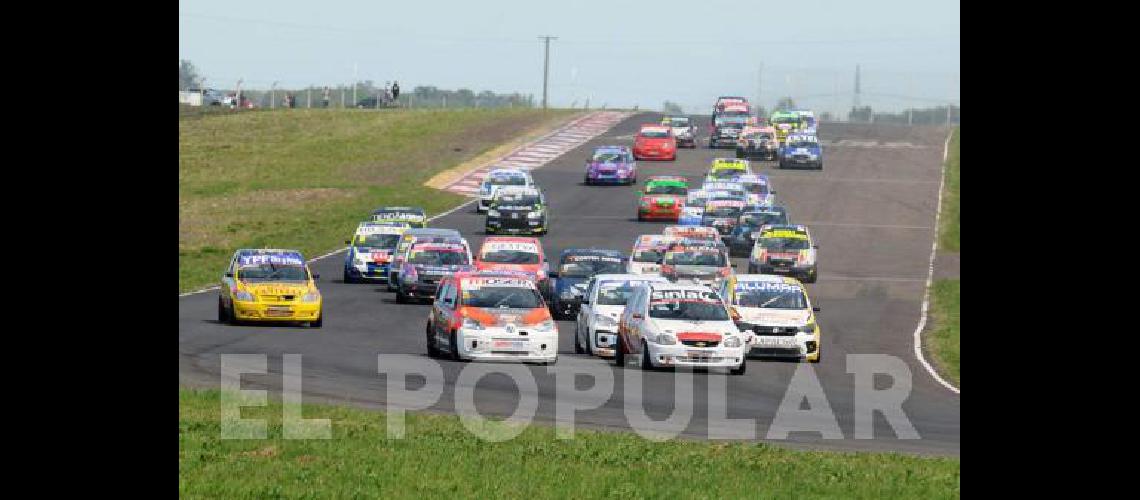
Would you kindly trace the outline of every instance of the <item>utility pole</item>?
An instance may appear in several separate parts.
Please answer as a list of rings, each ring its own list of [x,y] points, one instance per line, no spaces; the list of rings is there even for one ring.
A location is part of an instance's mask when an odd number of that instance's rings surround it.
[[[358,73],[358,64],[354,62],[354,70],[353,93],[353,97],[352,102],[355,106],[357,102],[357,83],[358,79],[357,75]]]
[[[763,63],[761,62],[759,66],[758,73],[758,83],[756,101],[756,105],[758,108],[761,104],[762,88],[762,81]]]
[[[543,110],[547,108],[548,85],[549,65],[549,52],[550,40],[559,38],[552,36],[540,36],[539,39],[543,39],[545,43],[544,71],[543,88],[543,95],[542,104]]]
[[[854,97],[853,108],[854,111],[858,111],[860,104],[860,95],[861,91],[860,82],[860,67],[857,63],[855,77]]]
[[[271,104],[270,108],[273,109],[275,108],[275,89],[278,82],[274,81],[271,86]]]

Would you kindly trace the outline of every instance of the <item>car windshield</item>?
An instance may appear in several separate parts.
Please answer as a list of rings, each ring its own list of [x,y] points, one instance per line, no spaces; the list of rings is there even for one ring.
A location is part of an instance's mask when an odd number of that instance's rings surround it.
[[[399,234],[369,234],[365,235],[357,235],[355,243],[355,246],[360,247],[380,248],[391,249],[396,247],[401,237]]]
[[[711,194],[707,199],[709,201],[715,201],[730,200],[743,201],[746,195],[743,191],[719,191]]]
[[[734,303],[738,306],[774,309],[788,309],[799,310],[806,309],[807,305],[806,298],[801,290],[795,286],[779,284],[771,284],[780,286],[776,287],[736,289]]]
[[[634,251],[633,258],[633,262],[652,263],[661,263],[663,259],[664,254],[662,251],[653,249],[643,249]]]
[[[741,127],[747,123],[748,116],[739,116],[721,115],[716,118],[716,126],[722,126]]]
[[[690,250],[666,253],[665,264],[687,266],[712,266],[721,267],[725,266],[725,258],[722,252],[711,250],[704,250],[700,251]]]
[[[706,208],[704,214],[707,216],[721,218],[730,217],[735,218],[739,216],[742,211],[742,207],[724,206],[726,207],[720,207]]]
[[[754,194],[767,195],[769,191],[768,184],[764,183],[750,183],[745,186],[748,192]]]
[[[699,321],[725,321],[729,319],[726,309],[719,301],[711,299],[666,299],[662,300],[651,300],[649,308],[649,317],[661,319]]]
[[[625,261],[622,259],[575,259],[575,257],[568,257],[569,260],[564,262],[561,266],[559,272],[559,277],[588,277],[598,274],[617,274],[625,272]]]
[[[600,284],[598,290],[597,305],[616,305],[623,306],[627,304],[628,300],[637,287],[642,285],[645,281],[605,281]]]
[[[660,130],[648,129],[640,131],[640,136],[647,138],[665,138],[669,136],[668,130]]]
[[[681,195],[687,195],[687,187],[671,184],[651,183],[647,188],[645,192],[647,194],[658,194]]]
[[[797,141],[790,144],[791,147],[798,148],[811,148],[818,147],[819,143],[815,141]]]
[[[593,156],[591,162],[602,162],[606,163],[617,162],[624,162],[624,153],[618,152],[596,152]]]
[[[540,204],[540,199],[537,195],[517,194],[505,194],[494,197],[494,203],[505,206],[535,206]]]
[[[809,241],[805,238],[762,237],[757,240],[757,244],[763,248],[773,251],[781,251],[802,250],[809,249]]]
[[[487,186],[488,185],[526,186],[526,178],[522,176],[497,176],[491,178],[486,181]]]
[[[747,139],[750,139],[758,141],[767,140],[771,141],[773,138],[771,134],[766,132],[755,132],[743,136]]]
[[[757,227],[768,224],[787,224],[786,216],[782,213],[754,213],[750,214],[742,215],[741,221],[742,225]]]
[[[538,254],[525,251],[501,249],[483,253],[481,260],[485,262],[512,264],[538,264],[540,260]]]
[[[239,268],[237,275],[237,279],[246,282],[256,283],[259,282],[305,282],[308,278],[308,274],[303,266],[291,265],[283,265],[264,264],[256,266],[247,266]]]
[[[498,309],[499,308],[522,309],[531,309],[543,307],[542,298],[538,291],[530,288],[522,287],[492,286],[494,287],[464,288],[462,294],[461,305],[473,307]]]
[[[468,264],[466,252],[451,250],[418,250],[413,248],[409,256],[408,262],[412,264],[431,265],[464,265]]]
[[[737,177],[746,173],[744,169],[730,168],[721,168],[710,173],[710,176],[717,179],[728,179]]]
[[[671,118],[668,125],[672,127],[685,127],[689,126],[689,120],[686,116],[685,118]]]

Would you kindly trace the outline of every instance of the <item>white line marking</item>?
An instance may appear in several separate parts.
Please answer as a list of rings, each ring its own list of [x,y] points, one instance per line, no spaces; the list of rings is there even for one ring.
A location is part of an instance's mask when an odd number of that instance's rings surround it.
[[[960,394],[960,389],[955,387],[941,377],[933,367],[927,362],[922,352],[922,342],[921,335],[928,318],[930,290],[933,279],[934,265],[938,242],[938,232],[935,231],[929,260],[928,273],[925,284],[920,320],[914,332],[914,351],[917,358],[926,370],[939,383],[956,394]],[[938,202],[934,227],[937,228],[940,218],[942,196],[947,165],[948,149],[949,143],[953,135],[952,127],[945,142],[944,149],[941,180],[938,193]]]

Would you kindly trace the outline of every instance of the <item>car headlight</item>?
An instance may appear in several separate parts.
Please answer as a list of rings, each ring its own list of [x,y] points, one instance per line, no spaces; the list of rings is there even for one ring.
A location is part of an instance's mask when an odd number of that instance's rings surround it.
[[[478,331],[485,330],[485,327],[477,321],[471,318],[464,318],[462,325],[463,330],[464,329],[474,330]]]
[[[741,346],[742,344],[740,337],[734,336],[728,336],[724,341],[723,346],[730,348],[736,348]]]
[[[499,217],[500,215],[499,211],[495,210],[488,210],[487,212],[487,216],[490,217]]]
[[[536,219],[541,218],[544,216],[544,212],[540,210],[541,211],[533,211],[528,213],[527,217],[530,219]]]
[[[242,290],[238,290],[235,295],[235,300],[240,301],[251,302],[255,300],[253,296],[250,292]]]
[[[677,343],[676,337],[667,333],[657,334],[655,341],[657,344],[664,345],[673,345]]]
[[[799,327],[799,331],[805,333],[814,334],[817,325],[814,321],[805,325]]]
[[[540,323],[534,327],[534,330],[540,332],[551,332],[555,330],[556,326],[553,320],[548,319]]]
[[[319,292],[314,291],[305,294],[300,301],[307,303],[317,302],[320,298]]]

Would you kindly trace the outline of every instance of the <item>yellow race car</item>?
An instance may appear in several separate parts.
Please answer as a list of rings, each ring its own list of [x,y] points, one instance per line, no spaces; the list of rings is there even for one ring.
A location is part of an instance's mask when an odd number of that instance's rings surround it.
[[[311,272],[299,251],[275,249],[241,249],[236,251],[221,281],[218,304],[218,319],[219,323],[238,324],[245,322],[302,322],[319,329],[323,323],[323,301],[314,281],[320,276]]]
[[[731,275],[722,285],[719,291],[729,309],[738,328],[745,336],[749,354],[755,356],[798,359],[817,364],[821,359],[821,331],[815,315],[820,309],[812,304],[802,283],[795,278],[760,274]]]
[[[715,158],[712,163],[706,177],[706,181],[716,181],[729,180],[739,176],[752,173],[749,161],[744,159],[730,158]]]

